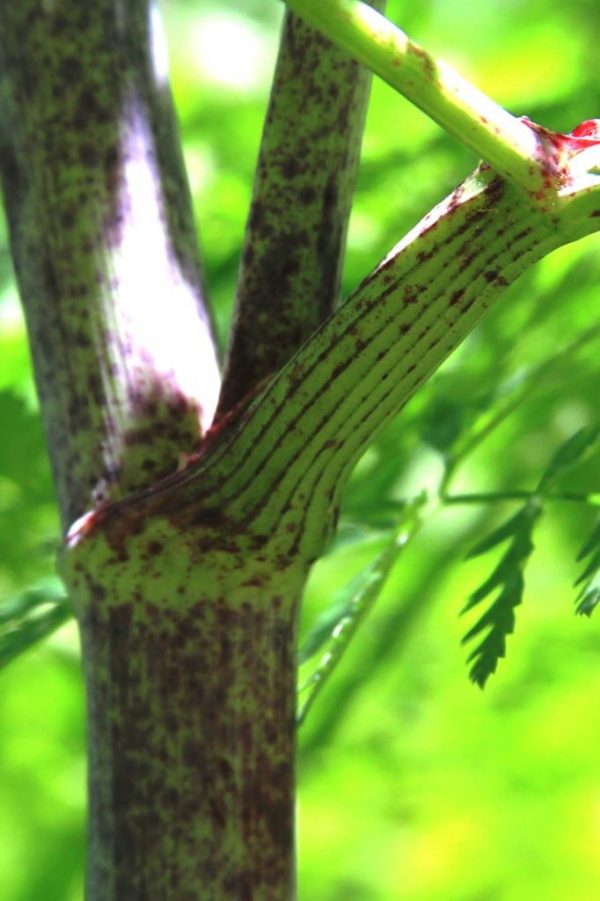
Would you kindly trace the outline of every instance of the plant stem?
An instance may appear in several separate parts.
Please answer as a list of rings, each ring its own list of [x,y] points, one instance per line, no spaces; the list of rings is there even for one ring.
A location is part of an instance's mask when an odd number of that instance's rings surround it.
[[[211,545],[210,537],[199,527],[181,530],[166,520],[139,518],[125,523],[106,522],[107,529],[89,532],[65,551],[62,568],[81,628],[88,711],[89,843],[87,901],[190,901],[194,899],[277,901],[294,897],[294,792],[297,605],[308,569],[303,563],[275,561],[267,547],[253,553],[240,536],[222,535],[229,548],[225,553]]]
[[[497,172],[531,192],[541,192],[547,184],[546,158],[549,150],[537,132],[524,121],[513,116],[472,85],[445,63],[439,61],[412,41],[388,19],[359,0],[285,0],[288,6],[386,81],[494,168]]]
[[[313,561],[321,552],[333,524],[342,486],[354,462],[375,434],[397,412],[481,318],[505,287],[531,264],[560,243],[560,233],[529,197],[488,171],[476,173],[432,212],[403,240],[326,323],[310,339],[239,418],[235,427],[216,434],[196,463],[139,500],[151,516],[153,510],[183,518],[198,515],[198,509],[220,510],[220,516],[266,537],[278,532],[287,551],[304,553]]]
[[[540,493],[536,491],[520,490],[512,490],[503,492],[464,493],[449,495],[444,494],[441,501],[446,504],[496,503],[517,500],[529,500],[540,497]],[[600,502],[600,496],[596,493],[587,493],[562,491],[541,495],[544,501],[562,501],[587,504],[597,506]]]
[[[426,495],[421,495],[408,503],[400,524],[396,527],[392,538],[369,567],[370,578],[365,587],[354,596],[346,613],[336,624],[332,634],[327,652],[323,655],[315,670],[300,690],[309,692],[300,706],[297,716],[298,728],[304,723],[309,712],[324,686],[342,659],[359,628],[379,597],[394,566],[407,546],[418,533],[423,523],[421,512],[427,500]]]
[[[151,0],[81,2],[65,0],[59,4],[22,0],[17,3],[0,3],[0,174],[4,189],[13,260],[27,322],[34,368],[63,525],[68,528],[73,520],[103,501],[116,499],[176,469],[179,452],[193,452],[212,419],[220,381],[197,251],[195,226],[171,98],[161,61],[155,52],[161,25]]]
[[[264,379],[274,374],[337,306],[346,235],[372,74],[296,15],[286,12],[276,69],[264,125],[236,291],[236,303],[217,417],[227,412]],[[385,0],[372,0],[380,8]]]

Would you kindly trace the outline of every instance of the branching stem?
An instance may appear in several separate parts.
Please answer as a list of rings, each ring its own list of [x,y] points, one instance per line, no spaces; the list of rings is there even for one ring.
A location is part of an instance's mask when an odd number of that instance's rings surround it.
[[[386,81],[487,162],[500,174],[533,193],[543,191],[547,184],[547,148],[539,133],[523,120],[513,116],[444,63],[435,59],[386,18],[359,0],[287,0],[288,6]]]

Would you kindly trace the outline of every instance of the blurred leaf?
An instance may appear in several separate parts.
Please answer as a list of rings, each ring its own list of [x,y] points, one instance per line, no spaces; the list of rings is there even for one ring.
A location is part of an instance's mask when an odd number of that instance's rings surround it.
[[[588,453],[593,450],[600,438],[600,425],[581,428],[569,437],[556,451],[547,467],[543,473],[539,483],[539,489],[545,488],[561,473],[576,463],[581,462]]]
[[[487,412],[496,401],[503,384],[498,378],[497,372],[492,376],[490,372],[479,372],[473,367],[473,362],[469,360],[469,364],[447,373],[438,374],[433,383],[433,396],[423,412],[420,423],[420,436],[422,440],[443,454],[452,451],[457,442],[466,434],[470,433],[483,413]]]
[[[424,415],[421,430],[421,437],[423,441],[442,453],[447,452],[455,443],[465,428],[465,419],[467,411],[462,401],[444,396],[438,396],[433,398]]]
[[[590,557],[584,569],[574,585],[583,585],[576,600],[576,614],[590,616],[600,601],[600,520],[598,520],[591,534],[582,548],[577,558],[578,562]]]
[[[54,496],[46,453],[43,431],[39,414],[30,410],[21,396],[11,390],[0,390],[0,433],[3,439],[0,443],[0,474],[23,487],[34,501],[52,501]]]
[[[346,521],[356,526],[360,525],[369,530],[387,531],[394,528],[407,501],[398,497],[397,487],[400,476],[408,464],[415,449],[414,437],[409,429],[400,427],[398,422],[394,421],[378,435],[376,439],[363,456],[344,491],[344,499],[341,517],[341,525]]]
[[[59,592],[56,586],[50,584],[37,587],[8,598],[0,602],[0,670],[34,645],[48,636],[67,621],[73,615],[67,598]]]
[[[596,584],[588,586],[585,591],[580,594],[576,609],[576,614],[590,616],[600,601],[600,583],[600,571],[594,581]]]
[[[515,609],[522,601],[524,585],[523,568],[534,547],[532,537],[535,524],[542,511],[538,501],[530,501],[514,516],[484,539],[470,552],[469,557],[477,556],[505,541],[510,540],[509,546],[489,578],[472,594],[462,611],[464,613],[481,603],[497,588],[499,592],[488,609],[462,639],[464,645],[484,631],[488,630],[482,641],[468,657],[469,662],[473,661],[469,677],[482,688],[491,674],[495,672],[499,659],[505,656],[507,635],[513,632],[515,624]]]
[[[59,533],[57,510],[42,426],[39,414],[28,407],[22,397],[10,390],[0,390],[0,567],[8,573],[7,585],[2,587],[2,591],[32,583],[52,570],[53,560],[49,558],[51,551],[48,540]]]
[[[34,608],[44,604],[58,600],[63,596],[56,594],[49,585],[47,588],[39,587],[33,589],[29,589],[11,597],[6,598],[0,601],[0,627],[23,618]]]
[[[352,617],[353,612],[367,591],[381,585],[382,571],[377,569],[377,560],[375,560],[344,586],[336,597],[317,619],[304,641],[299,653],[299,664],[305,663],[320,650],[327,641],[334,636],[336,631],[344,622]]]
[[[299,655],[300,663],[306,662],[329,642],[327,651],[308,680],[301,686],[300,691],[309,690],[309,694],[301,705],[297,719],[298,725],[302,724],[321,689],[347,649],[358,628],[378,598],[394,565],[409,542],[418,531],[421,524],[420,513],[428,498],[423,494],[407,504],[401,521],[392,532],[384,548],[358,575],[342,588],[332,603],[317,620],[307,636]]]

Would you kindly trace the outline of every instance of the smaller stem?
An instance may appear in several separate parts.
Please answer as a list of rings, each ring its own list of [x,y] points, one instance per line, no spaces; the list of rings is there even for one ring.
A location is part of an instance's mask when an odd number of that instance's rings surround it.
[[[493,167],[495,171],[531,192],[547,190],[547,148],[538,133],[521,119],[514,117],[444,63],[431,56],[385,17],[359,0],[286,0],[287,6],[377,74]]]
[[[359,627],[373,607],[378,598],[393,567],[406,547],[418,533],[423,523],[421,512],[427,501],[427,495],[421,494],[408,504],[399,526],[394,529],[393,537],[374,561],[373,572],[374,577],[367,586],[352,602],[352,609],[335,627],[330,643],[329,649],[323,656],[316,669],[300,690],[308,690],[308,695],[300,706],[296,721],[298,728],[304,723],[309,712],[325,684],[342,659]]]
[[[345,242],[372,74],[300,18],[288,11],[284,22],[279,53],[264,128],[237,283],[235,310],[217,415],[218,420],[259,383],[279,370],[338,304]],[[385,0],[370,0],[380,8]]]
[[[516,500],[530,500],[540,496],[539,491],[517,490],[512,491],[480,493],[470,493],[447,495],[442,493],[441,500],[445,504],[495,503]],[[596,493],[585,493],[565,491],[548,494],[543,494],[544,501],[563,501],[589,504],[595,506],[600,505],[600,495]]]

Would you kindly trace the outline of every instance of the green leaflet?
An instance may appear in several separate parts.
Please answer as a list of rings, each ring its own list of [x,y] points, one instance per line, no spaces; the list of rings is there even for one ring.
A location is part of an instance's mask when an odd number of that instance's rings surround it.
[[[600,439],[600,424],[581,428],[560,445],[541,477],[538,487],[540,491],[547,489],[554,480],[565,470],[577,463],[581,462],[587,454],[591,452]]]
[[[508,547],[491,575],[470,597],[461,613],[471,610],[497,590],[498,594],[491,605],[464,637],[462,642],[466,643],[488,630],[483,639],[467,659],[473,662],[470,672],[471,679],[482,687],[496,669],[499,658],[505,655],[507,635],[515,629],[515,608],[521,603],[524,589],[523,568],[534,548],[532,535],[535,525],[542,512],[543,498],[566,498],[586,502],[586,495],[553,493],[556,481],[563,472],[579,462],[596,447],[600,438],[600,425],[582,427],[562,443],[555,452],[541,476],[536,489],[524,507],[479,542],[468,554],[468,558],[479,556],[505,542],[509,542]],[[578,555],[578,560],[591,557],[575,585],[584,583],[577,600],[577,612],[589,616],[600,600],[600,522]]]
[[[576,599],[576,614],[590,616],[600,600],[600,522],[598,522],[576,558],[578,562],[588,558],[585,568],[574,585],[581,587]],[[586,456],[596,448],[600,439],[600,425],[595,425],[582,428],[569,437],[557,450],[542,477],[539,484],[540,489],[548,488],[564,470],[584,460]]]
[[[513,632],[515,623],[515,609],[522,601],[524,585],[523,569],[534,547],[532,538],[535,525],[542,509],[538,501],[532,499],[517,513],[476,546],[470,553],[469,557],[478,556],[506,541],[510,541],[508,547],[491,575],[470,597],[462,612],[467,612],[482,602],[498,588],[498,593],[488,609],[462,639],[462,644],[467,643],[487,630],[483,639],[469,655],[468,660],[471,664],[470,679],[483,688],[489,676],[495,672],[499,659],[505,656],[507,635]]]

